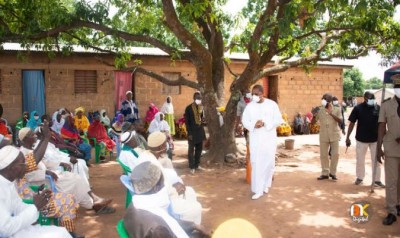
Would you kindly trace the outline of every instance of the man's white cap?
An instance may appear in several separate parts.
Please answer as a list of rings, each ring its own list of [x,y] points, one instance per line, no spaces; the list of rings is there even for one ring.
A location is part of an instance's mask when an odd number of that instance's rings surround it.
[[[130,131],[123,133],[121,136],[121,143],[126,143],[130,141],[132,137],[136,134],[135,131]]]
[[[126,95],[131,94],[133,94],[132,91],[128,91],[127,90]]]
[[[13,146],[9,145],[8,145],[0,149],[0,170],[4,169],[17,159],[18,156],[20,152],[18,149]]]

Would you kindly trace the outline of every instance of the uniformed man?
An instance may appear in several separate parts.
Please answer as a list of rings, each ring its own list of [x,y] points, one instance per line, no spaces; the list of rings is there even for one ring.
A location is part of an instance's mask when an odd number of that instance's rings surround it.
[[[386,197],[386,204],[388,212],[387,216],[383,221],[383,225],[390,225],[397,220],[396,215],[400,216],[400,178],[399,174],[400,158],[400,74],[392,77],[395,95],[393,98],[386,101],[382,104],[379,116],[378,136],[377,149],[378,162],[382,163],[383,158],[385,161],[385,165]],[[384,147],[384,152],[382,149],[382,143]]]
[[[317,111],[313,112],[314,114],[312,121],[314,123],[319,120],[320,122],[320,132],[319,136],[320,142],[320,156],[322,172],[321,175],[316,179],[323,180],[331,178],[336,181],[337,179],[336,173],[339,155],[339,142],[341,135],[341,129],[339,126],[342,122],[342,117],[341,113],[340,108],[333,106],[332,101],[332,94],[327,93],[322,96],[321,106],[317,108]],[[328,159],[329,148],[331,148],[331,160]]]

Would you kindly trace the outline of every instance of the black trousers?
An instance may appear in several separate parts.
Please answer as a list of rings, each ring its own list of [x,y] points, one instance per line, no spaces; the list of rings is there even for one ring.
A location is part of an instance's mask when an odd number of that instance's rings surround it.
[[[189,168],[192,169],[196,169],[198,168],[200,163],[200,159],[203,147],[203,143],[202,141],[198,143],[194,144],[192,140],[189,140],[188,154],[189,160]]]

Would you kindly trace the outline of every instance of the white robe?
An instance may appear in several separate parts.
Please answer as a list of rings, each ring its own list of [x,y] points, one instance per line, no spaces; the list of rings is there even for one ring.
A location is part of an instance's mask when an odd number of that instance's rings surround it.
[[[39,216],[39,213],[35,205],[23,203],[18,194],[14,183],[6,179],[0,175],[0,225],[0,237],[23,238],[29,237],[30,238],[53,238],[51,237],[67,238],[71,237],[67,230],[63,227],[31,225],[36,222]]]
[[[83,178],[76,174],[69,172],[65,171],[53,171],[58,175],[58,179],[55,183],[56,188],[58,192],[73,194],[77,203],[86,209],[92,209],[93,205],[93,199],[89,196],[88,192],[91,191],[89,184],[85,182]],[[47,183],[45,176],[46,169],[48,169],[43,161],[38,162],[38,169],[26,174],[25,177],[29,183],[35,184],[39,185],[43,183]],[[21,146],[20,150],[25,156],[34,151]]]
[[[131,168],[132,172],[135,167],[141,163],[148,161],[152,162],[159,167],[162,171],[164,178],[164,184],[168,192],[171,203],[172,211],[174,217],[182,220],[189,221],[193,222],[197,224],[201,224],[202,210],[201,204],[197,201],[197,197],[196,193],[192,187],[186,186],[185,194],[179,195],[173,185],[178,182],[184,184],[182,179],[178,175],[174,169],[173,169],[171,160],[166,157],[158,160],[156,158],[151,152],[147,151],[143,151],[139,154],[139,158],[136,158],[131,152],[127,151],[121,151],[120,160],[122,163]],[[136,195],[132,196],[135,197]]]
[[[43,162],[49,170],[55,171],[59,170],[60,163],[63,162],[68,164],[72,166],[72,170],[71,172],[78,175],[90,186],[89,181],[89,170],[87,166],[85,161],[82,159],[77,159],[78,162],[74,165],[70,162],[70,157],[68,154],[61,151],[57,148],[56,148],[54,144],[50,143],[48,143],[44,157],[42,160]],[[36,144],[37,145],[38,145],[40,141],[38,140]],[[63,170],[62,168],[61,171]]]
[[[252,192],[258,194],[262,194],[266,189],[271,187],[275,164],[275,156],[277,144],[277,134],[276,129],[283,121],[278,105],[273,101],[265,98],[263,103],[252,102],[247,105],[244,111],[242,119],[243,126],[249,131],[250,154],[251,166],[252,166],[251,187]],[[259,128],[255,128],[255,125],[258,120],[262,120],[264,123],[264,127]]]
[[[164,120],[161,121],[160,115],[163,113],[159,112],[155,115],[155,117],[151,122],[148,129],[149,134],[159,131],[164,132],[170,133],[170,127],[168,123]]]

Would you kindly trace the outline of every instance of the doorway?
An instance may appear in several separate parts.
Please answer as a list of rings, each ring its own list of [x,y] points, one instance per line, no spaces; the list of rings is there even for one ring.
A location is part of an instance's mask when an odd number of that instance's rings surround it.
[[[28,112],[37,111],[40,116],[44,115],[46,112],[45,89],[45,83],[44,70],[22,70],[22,80],[23,110]]]

